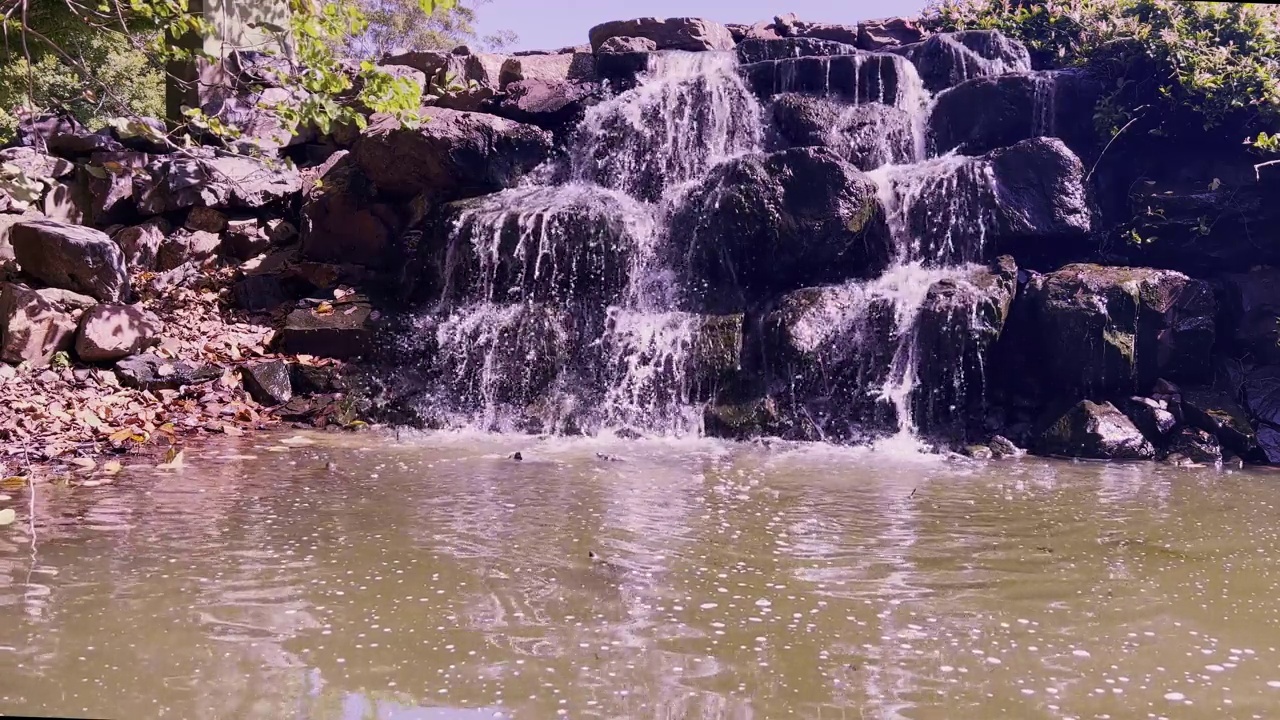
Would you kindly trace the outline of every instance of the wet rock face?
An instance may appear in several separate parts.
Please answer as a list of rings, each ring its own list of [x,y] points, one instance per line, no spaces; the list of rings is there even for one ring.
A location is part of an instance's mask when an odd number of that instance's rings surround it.
[[[589,34],[592,50],[598,53],[605,42],[614,37],[645,38],[653,41],[658,50],[681,50],[685,51],[732,50],[735,45],[732,35],[726,27],[716,22],[694,18],[640,18],[632,20],[611,21],[591,28]]]
[[[1224,392],[1207,388],[1183,389],[1182,396],[1182,408],[1187,424],[1211,434],[1219,440],[1224,447],[1247,459],[1257,457],[1259,449],[1258,438],[1248,419],[1236,401]]]
[[[1149,460],[1155,458],[1155,449],[1130,420],[1110,403],[1098,404],[1085,399],[1072,407],[1039,436],[1036,450],[1045,454],[1079,458],[1109,460]]]
[[[935,93],[974,78],[1031,71],[1031,61],[1026,47],[995,30],[973,30],[933,35],[921,42],[890,48],[890,52],[895,52],[910,60],[915,66],[926,89]]]
[[[1115,404],[1134,424],[1145,436],[1155,442],[1162,442],[1175,430],[1178,424],[1177,416],[1170,409],[1166,401],[1136,396],[1117,401]]]
[[[749,88],[763,100],[784,93],[803,93],[839,99],[854,103],[877,102],[890,105],[907,107],[918,106],[922,96],[911,91],[914,72],[908,61],[897,55],[872,53],[858,53],[829,56],[813,56],[761,61],[742,66],[740,70]]]
[[[1280,269],[1260,268],[1247,273],[1233,273],[1224,278],[1226,314],[1230,331],[1229,339],[1238,353],[1251,355],[1271,364],[1280,363]]]
[[[1206,431],[1194,428],[1184,427],[1174,434],[1169,444],[1168,455],[1179,455],[1197,463],[1216,463],[1221,461],[1223,457],[1222,448],[1217,437]]]
[[[723,164],[691,194],[673,222],[673,253],[688,260],[681,263],[686,286],[697,304],[717,312],[738,310],[753,302],[808,285],[873,275],[888,266],[892,247],[874,183],[831,152],[820,148],[802,148],[769,155],[749,156]]]
[[[49,285],[90,295],[103,302],[120,302],[128,291],[128,280],[124,255],[119,246],[104,233],[87,227],[71,225],[45,220],[33,220],[17,224],[12,228],[11,237],[16,259],[26,273]]]
[[[1059,140],[1051,138],[1033,138],[993,152],[987,156],[997,182],[995,195],[998,211],[996,250],[1029,259],[1051,257],[1062,253],[1053,246],[1064,243],[1078,249],[1094,229],[1095,213],[1084,178],[1085,170],[1078,157]]]
[[[254,400],[266,406],[275,406],[289,402],[293,396],[290,370],[289,365],[281,361],[268,361],[248,364],[241,369],[241,375],[246,390]]]
[[[370,356],[374,352],[375,324],[377,319],[371,306],[367,302],[350,301],[331,304],[329,311],[316,307],[299,308],[290,313],[274,339],[281,352],[343,359]]]
[[[887,164],[908,162],[914,158],[916,148],[911,116],[901,109],[878,103],[851,104],[798,93],[787,93],[773,97],[770,107],[774,127],[787,145],[794,147],[827,147],[859,169],[869,171]]]
[[[1176,272],[1151,269],[1075,264],[1043,277],[1028,289],[1035,336],[1018,338],[1039,349],[1039,360],[1035,369],[1046,386],[1065,396],[1075,393],[1120,393],[1147,390],[1159,378],[1190,382],[1205,381],[1210,371],[1210,355],[1215,336],[1215,298],[1208,284]]]
[[[428,107],[424,112],[429,117],[418,129],[400,129],[390,122],[373,123],[356,144],[352,154],[361,171],[388,197],[408,198],[421,194],[440,201],[492,192],[512,186],[523,176],[546,159],[552,147],[551,134],[539,128],[490,115]]]
[[[794,38],[760,39],[746,39],[736,47],[739,63],[744,65],[759,62],[804,57],[820,57],[838,55],[851,55],[859,52],[856,47],[845,43],[813,38]]]

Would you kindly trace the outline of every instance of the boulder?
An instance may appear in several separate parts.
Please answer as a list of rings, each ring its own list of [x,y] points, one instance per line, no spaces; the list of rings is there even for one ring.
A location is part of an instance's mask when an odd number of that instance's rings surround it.
[[[648,38],[613,36],[604,41],[596,52],[600,54],[619,53],[646,53],[656,51],[658,47],[656,42]]]
[[[104,224],[130,218],[137,214],[141,187],[145,186],[149,165],[155,160],[155,156],[140,152],[122,150],[117,152],[94,152],[84,167],[84,183],[88,197],[88,216],[95,224]]]
[[[216,209],[257,209],[295,197],[301,188],[301,180],[297,171],[278,163],[272,164],[242,155],[233,155],[205,149],[197,152],[168,156],[150,164],[149,175],[134,182],[140,211],[150,214],[161,214],[198,206]]]
[[[759,97],[766,100],[782,93],[804,93],[840,99],[852,103],[877,102],[910,110],[920,108],[926,98],[918,90],[914,70],[904,58],[891,54],[858,53],[832,56],[814,56],[762,61],[742,66],[740,70],[749,88]]]
[[[210,232],[181,229],[166,238],[162,243],[157,254],[156,269],[160,271],[168,271],[189,263],[200,265],[216,257],[222,242],[221,236]]]
[[[0,150],[0,165],[7,165],[18,170],[28,178],[49,181],[66,177],[72,174],[75,169],[75,164],[65,159],[45,154],[32,147],[17,146]]]
[[[158,342],[161,325],[156,317],[139,306],[100,304],[85,312],[81,318],[75,344],[75,353],[80,360],[91,363],[112,362],[136,354]]]
[[[600,93],[597,85],[573,82],[528,80],[515,82],[506,85],[503,93],[495,98],[485,109],[491,113],[516,122],[529,124],[562,135],[572,129],[580,122],[588,108],[599,100]]]
[[[217,365],[166,359],[152,354],[141,354],[123,359],[116,363],[114,370],[122,386],[148,391],[175,390],[185,386],[199,385],[221,378],[224,371]]]
[[[595,26],[588,32],[593,52],[599,52],[602,45],[612,37],[645,38],[652,40],[660,50],[706,51],[733,50],[735,45],[732,35],[722,24],[697,18],[640,18],[632,20],[612,21]]]
[[[211,233],[220,233],[227,228],[228,218],[223,212],[207,207],[194,207],[188,212],[184,225],[187,230]]]
[[[1095,403],[1086,399],[1073,406],[1039,436],[1036,449],[1042,454],[1090,459],[1113,460],[1147,460],[1155,458],[1155,449],[1130,420],[1110,403]]]
[[[1257,435],[1240,406],[1225,392],[1208,388],[1183,389],[1182,396],[1182,410],[1187,424],[1214,435],[1222,445],[1247,460],[1258,456],[1259,448]]]
[[[364,175],[388,196],[407,198],[422,194],[437,202],[496,191],[511,186],[546,159],[552,147],[551,134],[539,128],[494,116],[427,107],[424,111],[427,120],[417,129],[401,128],[389,118],[373,122],[356,143],[352,156]]]
[[[1030,370],[1041,377],[1045,386],[1064,396],[1082,393],[1119,393],[1144,392],[1160,378],[1193,383],[1207,380],[1210,374],[1210,355],[1215,339],[1215,297],[1208,284],[1170,270],[1074,264],[1036,280],[1027,288],[1033,319],[1029,326],[1037,337],[1021,337],[1017,340],[1038,349],[1038,360]]]
[[[1000,253],[1010,253],[1029,260],[1053,258],[1076,252],[1090,238],[1095,226],[1095,210],[1085,178],[1085,170],[1080,160],[1062,141],[1051,138],[1033,138],[993,152],[986,156],[995,180],[994,193],[998,231],[993,250]]]
[[[365,302],[355,301],[331,303],[331,312],[324,312],[321,307],[300,308],[290,313],[275,337],[275,342],[280,352],[344,359],[365,356],[371,352],[374,335],[375,316],[372,307]]]
[[[1280,268],[1258,268],[1246,273],[1229,274],[1224,279],[1224,303],[1228,320],[1225,324],[1230,331],[1229,339],[1237,353],[1251,355],[1269,364],[1280,364]]]
[[[444,73],[448,73],[460,78],[465,76],[465,57],[457,56],[447,52],[430,50],[391,52],[382,57],[381,65],[407,67],[422,73],[425,78],[429,81],[435,80]]]
[[[48,364],[56,352],[70,350],[74,340],[76,324],[74,319],[29,287],[17,283],[5,282],[0,284],[0,361],[15,363],[27,362],[37,366]]]
[[[787,93],[774,97],[770,107],[773,122],[781,137],[792,147],[827,147],[862,171],[870,171],[887,164],[907,163],[915,159],[917,148],[911,116],[903,110],[878,103],[848,104],[835,100],[797,93]]]
[[[771,61],[803,57],[819,57],[857,54],[858,50],[853,45],[825,40],[810,38],[780,38],[776,39],[748,39],[737,45],[737,54],[740,63],[744,65],[764,61]]]
[[[379,200],[377,189],[345,150],[329,159],[316,187],[306,193],[302,211],[301,233],[303,258],[320,262],[352,262],[373,267],[384,267],[389,261],[392,242],[402,229],[401,221],[393,207]]]
[[[289,402],[293,396],[290,366],[282,361],[264,361],[245,365],[241,369],[242,380],[246,390],[255,401],[265,406],[275,406]]]
[[[988,446],[996,459],[1002,459],[1012,457],[1021,457],[1025,455],[1027,451],[1017,446],[1012,440],[1000,435],[996,435],[990,441]]]
[[[974,78],[1015,73],[1028,73],[1032,70],[1030,55],[1023,44],[1004,35],[997,30],[970,30],[932,35],[921,42],[890,48],[891,52],[900,54],[914,64],[926,89],[936,93]]]
[[[1267,461],[1273,464],[1280,464],[1280,366],[1271,365],[1250,369],[1242,385],[1242,401],[1250,417],[1254,421],[1261,450]]]
[[[238,260],[246,261],[267,251],[273,242],[265,223],[256,218],[235,218],[230,220],[222,233],[220,247],[223,253]]]
[[[15,255],[10,237],[14,225],[26,221],[44,219],[40,212],[28,211],[20,214],[10,213],[0,213],[0,277],[2,277],[6,266],[14,265]]]
[[[715,313],[738,312],[752,302],[811,285],[873,275],[887,267],[893,251],[875,183],[825,148],[801,148],[772,154],[744,156],[717,166],[701,184],[692,190],[672,221],[672,251],[679,257],[683,283],[701,307]]]
[[[530,82],[553,83],[568,82],[566,83],[591,82],[595,80],[595,58],[591,52],[508,57],[502,64],[499,76],[499,88],[504,89],[512,83],[524,81]]]
[[[919,42],[925,39],[926,33],[915,21],[899,17],[866,21],[859,23],[857,45],[861,50],[878,51]]]
[[[1060,138],[1077,153],[1092,152],[1098,142],[1093,120],[1093,111],[1102,93],[1101,84],[1087,72],[1072,69],[1021,74],[979,77],[954,86],[938,95],[929,118],[930,139],[936,154],[944,154],[953,150],[968,154],[980,154],[1034,137],[1051,136]]]
[[[279,275],[273,274],[250,274],[239,280],[232,286],[232,296],[235,306],[250,312],[265,312],[273,310],[288,302],[290,298]]]
[[[636,88],[640,82],[641,77],[648,73],[658,56],[656,52],[640,51],[619,51],[603,53],[596,55],[598,77],[613,93],[618,94]]]
[[[1179,455],[1197,463],[1217,463],[1223,460],[1222,448],[1218,440],[1213,434],[1197,428],[1184,427],[1172,436],[1168,448],[1168,455]]]
[[[11,231],[11,239],[17,261],[26,273],[49,285],[90,295],[103,302],[120,302],[129,291],[128,279],[124,255],[119,246],[104,233],[87,227],[68,225],[46,220],[32,220],[16,224]]]
[[[167,221],[162,218],[156,218],[139,225],[124,228],[116,232],[114,239],[123,252],[128,268],[133,271],[154,270],[161,246],[171,229]]]
[[[87,218],[92,218],[92,199],[87,180],[82,180],[86,173],[81,172],[71,181],[62,181],[54,183],[45,195],[43,205],[43,213],[48,219],[69,224],[84,224]]]
[[[775,18],[774,28],[782,37],[795,37],[819,39],[853,45],[857,45],[860,35],[860,27],[855,25],[800,21],[792,14],[786,16]]]
[[[1126,415],[1145,436],[1155,442],[1162,442],[1175,430],[1178,424],[1177,416],[1170,409],[1166,401],[1137,396],[1133,396],[1116,402],[1117,408]]]

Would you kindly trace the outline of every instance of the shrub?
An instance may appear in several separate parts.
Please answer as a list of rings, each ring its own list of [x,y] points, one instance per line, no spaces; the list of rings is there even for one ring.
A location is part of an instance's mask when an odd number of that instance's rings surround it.
[[[1110,87],[1096,110],[1095,118],[1100,130],[1113,136],[1132,122],[1156,134],[1179,136],[1208,133],[1246,135],[1259,150],[1280,150],[1280,137],[1270,135],[1280,129],[1280,7],[1239,3],[1217,2],[1175,2],[1171,0],[937,0],[926,10],[925,23],[932,30],[996,29],[1027,44],[1038,67],[1087,67]]]

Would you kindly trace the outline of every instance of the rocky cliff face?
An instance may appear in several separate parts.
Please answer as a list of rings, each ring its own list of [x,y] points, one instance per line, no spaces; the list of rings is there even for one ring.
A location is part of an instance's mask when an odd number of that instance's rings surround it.
[[[172,153],[112,130],[92,134],[51,117],[31,124],[21,146],[0,151],[0,159],[38,182],[37,198],[10,191],[0,221],[0,347],[7,362],[46,363],[59,349],[86,363],[109,363],[155,346],[165,330],[131,302],[154,284],[191,285],[216,267],[233,277],[228,310],[277,328],[271,347],[285,354],[360,360],[393,383],[380,391],[392,418],[433,426],[468,425],[508,431],[686,433],[856,441],[901,434],[958,446],[992,440],[1008,456],[1009,441],[1049,454],[1115,459],[1215,460],[1229,453],[1257,462],[1280,462],[1280,418],[1271,401],[1280,367],[1280,300],[1268,264],[1279,261],[1280,177],[1258,170],[1234,147],[1163,147],[1157,138],[1105,147],[1090,127],[1099,82],[1077,71],[1033,72],[1026,48],[994,31],[927,36],[906,19],[841,26],[784,18],[736,27],[690,18],[621,20],[591,29],[588,45],[540,54],[406,53],[384,61],[423,81],[449,71],[474,83],[467,91],[434,99],[421,127],[406,130],[375,116],[367,131],[277,142],[276,157],[254,159],[202,149]],[[266,400],[325,393],[296,370]],[[48,294],[63,289],[87,298],[79,310]],[[132,339],[104,338],[113,322]]]

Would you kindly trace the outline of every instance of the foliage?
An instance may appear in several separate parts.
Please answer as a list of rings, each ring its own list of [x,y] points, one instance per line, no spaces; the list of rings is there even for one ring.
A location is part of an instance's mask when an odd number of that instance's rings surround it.
[[[205,50],[203,40],[214,31],[210,23],[183,0],[0,0],[0,27],[7,40],[0,67],[0,112],[17,107],[70,110],[90,125],[102,125],[106,117],[159,115],[163,104],[162,69],[172,62],[223,60]],[[345,39],[365,32],[370,25],[357,0],[286,0],[290,16],[279,23],[265,22],[253,27],[287,50],[287,59],[269,80],[284,89],[288,100],[267,108],[277,113],[291,130],[313,126],[326,133],[335,123],[365,125],[364,111],[389,113],[408,123],[416,122],[422,89],[409,80],[396,78],[367,62],[354,67],[342,64],[336,54]],[[239,133],[194,107],[184,110],[190,126],[227,141]],[[454,7],[457,0],[411,0],[423,14],[434,15]],[[0,114],[0,134],[6,119]]]
[[[1100,129],[1114,135],[1131,122],[1139,121],[1155,134],[1182,135],[1198,132],[1262,134],[1248,141],[1260,150],[1275,150],[1280,144],[1269,132],[1280,128],[1280,8],[1242,3],[1214,2],[1176,2],[1172,0],[936,0],[926,13],[926,24],[935,30],[996,29],[1025,43],[1040,67],[1081,66],[1096,72],[1111,88],[1097,108],[1096,119]]]
[[[451,8],[437,8],[429,14],[414,0],[356,0],[367,20],[367,27],[362,33],[349,35],[345,40],[346,50],[351,56],[376,60],[391,52],[399,50],[449,50],[463,44],[477,44],[487,49],[498,50],[516,41],[515,35],[508,31],[488,36],[480,37],[475,29],[476,9],[491,0],[464,0]]]

